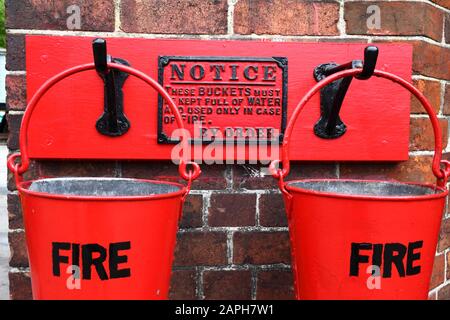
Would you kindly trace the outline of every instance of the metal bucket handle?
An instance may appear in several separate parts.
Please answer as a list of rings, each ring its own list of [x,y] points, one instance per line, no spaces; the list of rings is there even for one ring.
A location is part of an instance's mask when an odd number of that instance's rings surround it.
[[[30,163],[30,159],[28,153],[28,127],[32,114],[40,100],[48,90],[60,81],[72,75],[82,72],[95,69],[95,63],[90,63],[73,67],[58,74],[47,80],[36,92],[31,99],[27,107],[21,124],[20,137],[20,152],[9,155],[7,163],[9,169],[15,174],[16,183],[22,182],[22,175],[28,170]],[[144,73],[135,69],[124,65],[113,63],[108,63],[109,68],[120,70],[136,77],[144,81],[159,93],[168,104],[180,129],[184,129],[184,125],[180,114],[175,104],[169,95],[159,83]],[[182,178],[188,182],[186,189],[186,194],[189,192],[192,181],[196,179],[201,173],[200,167],[197,163],[180,159],[179,168],[179,173]],[[188,144],[188,139],[185,130],[180,130],[181,143]],[[17,157],[21,157],[21,162],[16,163]],[[188,165],[192,166],[192,170],[187,170]]]
[[[279,180],[279,188],[288,199],[292,197],[286,188],[284,178],[288,175],[290,170],[289,149],[289,145],[292,132],[295,123],[300,114],[307,103],[318,91],[327,85],[339,79],[346,77],[355,76],[361,73],[363,69],[351,69],[338,72],[325,78],[319,82],[306,93],[295,109],[287,125],[283,140],[281,154],[282,162],[282,168],[279,168],[280,160],[273,160],[270,165],[270,170],[273,176]],[[442,156],[442,134],[437,117],[431,105],[422,93],[411,84],[402,78],[393,74],[379,70],[375,70],[373,75],[377,77],[388,79],[400,85],[410,91],[422,104],[430,119],[433,128],[435,145],[434,155],[432,165],[432,170],[437,179],[437,185],[440,187],[445,187],[450,173],[450,162],[445,160],[441,160]],[[441,169],[441,164],[444,164],[444,169]]]

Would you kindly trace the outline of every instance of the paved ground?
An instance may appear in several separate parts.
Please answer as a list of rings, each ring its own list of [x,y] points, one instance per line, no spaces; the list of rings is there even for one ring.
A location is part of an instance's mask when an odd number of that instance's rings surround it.
[[[0,144],[0,300],[9,299],[8,267],[9,265],[9,248],[7,234],[8,236],[8,224],[6,198],[7,198],[6,179],[7,181],[6,164],[7,149],[4,144]]]

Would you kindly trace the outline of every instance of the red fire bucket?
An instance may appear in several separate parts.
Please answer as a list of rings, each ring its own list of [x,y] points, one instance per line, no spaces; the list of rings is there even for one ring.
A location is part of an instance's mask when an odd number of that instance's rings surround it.
[[[75,67],[65,71],[48,80],[36,93],[31,100],[23,118],[20,135],[20,152],[8,157],[8,167],[14,173],[22,204],[34,299],[167,299],[176,234],[184,200],[190,189],[191,182],[200,175],[200,167],[195,163],[180,160],[179,173],[188,182],[186,187],[181,184],[147,180],[112,178],[53,178],[23,181],[22,176],[29,167],[27,139],[28,124],[39,100],[55,83],[71,75],[96,68],[93,63]],[[154,80],[141,72],[129,67],[109,62],[109,68],[117,69],[139,78],[157,90],[170,106],[179,127],[183,129],[183,122],[175,104],[165,90]],[[182,133],[182,142],[187,143],[186,137]],[[188,163],[194,169],[186,171]],[[21,156],[21,164],[14,162]]]
[[[339,72],[329,76],[315,85],[304,97],[294,111],[287,127],[282,147],[282,169],[278,167],[280,161],[273,161],[270,166],[274,177],[278,179],[285,203],[289,227],[296,299],[427,299],[430,280],[444,204],[447,193],[446,184],[449,171],[449,163],[441,160],[441,132],[437,118],[430,104],[422,94],[408,82],[390,73],[375,70],[374,75],[396,82],[414,94],[424,106],[432,122],[435,138],[435,151],[432,168],[437,180],[436,185],[382,181],[340,180],[319,180],[283,181],[289,172],[289,143],[294,124],[309,99],[322,88],[338,79],[359,74],[362,69],[353,69]],[[441,162],[445,164],[445,171],[440,168]]]

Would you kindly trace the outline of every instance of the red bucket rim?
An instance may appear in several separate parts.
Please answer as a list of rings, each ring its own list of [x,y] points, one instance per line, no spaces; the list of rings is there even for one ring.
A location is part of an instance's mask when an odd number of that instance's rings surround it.
[[[185,196],[186,191],[186,187],[179,183],[157,180],[115,177],[56,177],[54,178],[44,178],[26,181],[18,184],[17,188],[19,192],[28,195],[38,197],[62,200],[69,200],[98,201],[131,201],[154,200]],[[98,196],[76,195],[70,195],[58,194],[36,191],[32,191],[27,188],[34,182],[49,180],[64,179],[64,178],[71,179],[88,179],[99,180],[103,179],[118,180],[129,180],[146,183],[169,185],[179,188],[179,190],[172,192],[157,194],[126,196]]]
[[[403,182],[392,180],[369,180],[347,179],[302,179],[298,180],[294,180],[286,181],[286,189],[293,192],[325,197],[339,198],[350,199],[390,201],[408,201],[429,200],[443,198],[448,195],[448,190],[443,187],[439,187],[433,184],[407,182]],[[391,196],[373,195],[355,194],[335,193],[331,192],[306,189],[290,185],[293,183],[297,183],[314,182],[346,182],[369,183],[378,183],[414,186],[436,190],[441,192],[430,194],[407,196]]]

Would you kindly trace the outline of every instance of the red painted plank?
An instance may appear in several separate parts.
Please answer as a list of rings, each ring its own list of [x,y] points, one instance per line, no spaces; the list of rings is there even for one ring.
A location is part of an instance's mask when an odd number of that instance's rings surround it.
[[[124,136],[113,138],[99,135],[94,126],[103,110],[103,83],[93,70],[77,75],[60,83],[49,92],[37,109],[30,124],[29,139],[30,158],[126,159],[170,159],[172,145],[158,144],[157,139],[157,94],[138,79],[129,78],[124,87],[124,111],[131,123],[131,129]],[[408,155],[410,94],[398,86],[381,79],[371,79],[367,81],[353,81],[344,103],[341,115],[348,128],[346,135],[336,140],[324,140],[314,136],[313,127],[319,117],[319,95],[312,99],[296,126],[291,156],[295,160],[306,160],[395,161],[407,159]],[[158,56],[171,56],[281,57],[288,58],[288,84],[287,111],[288,117],[305,92],[316,83],[311,74],[314,67],[322,63],[333,61],[343,63],[353,59],[362,59],[364,44],[235,41],[176,40],[108,38],[108,50],[111,55],[128,60],[132,66],[158,80]],[[27,36],[26,48],[27,58],[27,87],[28,99],[46,79],[69,67],[93,61],[91,43],[93,38],[80,37]],[[380,50],[377,68],[394,73],[406,79],[411,79],[412,47],[407,44],[377,44]],[[252,154],[240,155],[236,153],[222,156],[230,158],[268,158]],[[242,124],[241,118],[235,121]],[[232,116],[229,124],[233,126]]]

